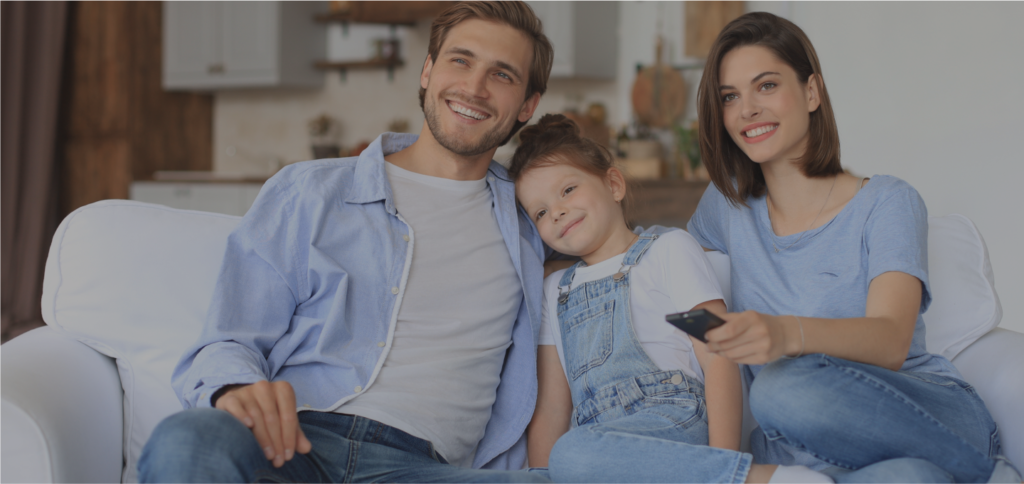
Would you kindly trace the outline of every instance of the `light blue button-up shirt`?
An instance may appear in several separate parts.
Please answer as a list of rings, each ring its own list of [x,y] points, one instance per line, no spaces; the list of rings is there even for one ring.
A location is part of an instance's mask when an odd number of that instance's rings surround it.
[[[253,383],[261,380],[288,381],[295,390],[299,410],[331,411],[371,385],[390,351],[390,336],[395,330],[400,300],[405,289],[411,252],[406,236],[411,230],[396,210],[383,156],[405,149],[418,138],[414,135],[383,133],[357,158],[318,160],[287,166],[265,184],[252,207],[228,239],[226,250],[204,329],[197,343],[187,351],[173,373],[172,384],[185,408],[209,406],[211,395],[224,385]],[[516,206],[513,184],[502,166],[492,161],[487,176],[495,216],[523,288],[523,296],[489,422],[474,459],[475,468],[519,469],[526,462],[525,432],[536,403],[536,340],[540,325],[545,248],[530,218]],[[452,234],[454,238],[473,234]]]

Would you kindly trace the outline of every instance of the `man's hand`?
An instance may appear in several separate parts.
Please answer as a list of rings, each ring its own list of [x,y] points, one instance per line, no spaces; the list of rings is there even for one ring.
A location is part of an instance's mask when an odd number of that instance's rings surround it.
[[[296,409],[296,399],[291,385],[284,381],[273,382],[261,381],[250,385],[234,386],[224,392],[215,402],[215,407],[228,412],[252,430],[260,446],[264,451],[268,460],[272,460],[274,467],[281,467],[294,456],[295,451],[305,454],[313,447],[302,431],[298,421]]]

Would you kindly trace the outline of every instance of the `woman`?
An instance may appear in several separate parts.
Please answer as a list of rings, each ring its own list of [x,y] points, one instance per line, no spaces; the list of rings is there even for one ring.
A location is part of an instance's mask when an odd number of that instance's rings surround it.
[[[858,177],[845,173],[840,165],[838,132],[816,54],[806,35],[795,24],[767,13],[748,13],[727,25],[711,49],[699,89],[701,157],[713,179],[687,229],[705,248],[730,254],[732,269],[733,312],[724,316],[727,324],[707,333],[708,349],[746,367],[751,411],[761,427],[750,437],[755,462],[809,466],[841,481],[927,481],[984,482],[993,479],[1021,480],[1010,464],[1002,457],[995,425],[981,399],[947,359],[926,352],[922,316],[930,301],[927,267],[927,211],[918,193],[907,183],[891,176]]]

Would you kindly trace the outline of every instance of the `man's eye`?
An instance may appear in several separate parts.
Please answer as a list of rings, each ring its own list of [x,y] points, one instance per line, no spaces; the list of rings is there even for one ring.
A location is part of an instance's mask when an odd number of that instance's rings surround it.
[[[498,77],[499,76],[505,79],[505,80],[512,81],[512,80],[511,76],[503,72],[498,73]]]
[[[729,102],[736,99],[737,96],[733,93],[730,93],[723,96],[723,102]]]

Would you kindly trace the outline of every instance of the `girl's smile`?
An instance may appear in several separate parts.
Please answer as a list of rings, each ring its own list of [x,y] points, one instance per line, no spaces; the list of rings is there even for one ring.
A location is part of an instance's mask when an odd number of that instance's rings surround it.
[[[534,167],[523,173],[516,186],[517,196],[524,208],[536,225],[541,237],[547,245],[563,254],[581,257],[588,264],[593,264],[617,255],[626,249],[635,236],[625,223],[620,201],[625,196],[625,182],[620,172],[614,168],[603,178],[583,170],[568,162],[561,161],[551,164]]]

